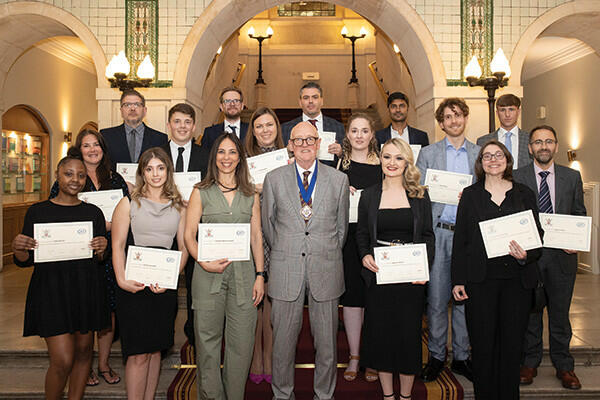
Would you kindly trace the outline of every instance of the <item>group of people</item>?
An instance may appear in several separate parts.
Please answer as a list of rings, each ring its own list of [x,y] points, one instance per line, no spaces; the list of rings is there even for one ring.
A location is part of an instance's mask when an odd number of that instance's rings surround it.
[[[400,399],[410,399],[415,376],[433,382],[446,365],[450,308],[452,313],[452,370],[473,381],[477,399],[518,399],[519,385],[531,383],[542,357],[542,313],[531,313],[534,287],[542,280],[548,305],[551,358],[563,387],[580,389],[569,350],[571,331],[568,315],[577,265],[576,251],[542,248],[525,251],[516,240],[511,242],[506,256],[487,258],[478,222],[531,209],[542,237],[537,212],[585,215],[581,177],[577,171],[553,163],[559,140],[552,126],[538,126],[528,133],[517,128],[521,101],[514,95],[501,95],[495,108],[502,127],[472,143],[464,137],[470,109],[462,98],[445,98],[434,115],[446,137],[430,146],[427,133],[407,125],[409,98],[401,92],[391,93],[387,102],[391,125],[376,133],[371,117],[355,112],[346,125],[322,114],[323,89],[311,81],[299,90],[302,116],[281,125],[273,109],[258,107],[246,125],[239,117],[244,107],[243,93],[236,86],[223,89],[218,102],[225,121],[205,129],[200,145],[195,143],[195,110],[184,102],[170,108],[168,118],[169,137],[144,125],[145,99],[138,91],[124,91],[120,100],[123,125],[98,131],[82,130],[68,154],[58,165],[50,199],[33,205],[26,214],[23,230],[12,242],[18,266],[35,265],[27,297],[24,334],[44,337],[50,358],[45,387],[47,399],[60,399],[68,380],[70,398],[81,398],[86,385],[98,384],[99,376],[112,385],[121,379],[107,362],[117,325],[121,342],[128,399],[153,399],[159,381],[161,355],[173,345],[178,291],[127,279],[125,269],[129,245],[181,250],[180,270],[186,279],[188,313],[184,331],[196,352],[199,399],[243,399],[246,381],[271,383],[274,399],[293,399],[296,347],[306,300],[315,349],[314,398],[333,399],[336,385],[338,306],[343,305],[343,322],[351,355],[343,379],[353,382],[364,367],[366,381],[379,381],[384,399],[395,399],[393,375],[400,375]],[[94,258],[34,264],[34,223],[92,221]],[[430,281],[377,285],[374,247],[425,243]],[[250,225],[250,260],[198,261],[198,228],[201,223],[242,223]],[[424,183],[428,168],[472,175],[474,184],[463,189],[458,206],[431,201]],[[291,158],[289,164],[268,172],[262,185],[251,182],[246,158],[286,148]],[[123,195],[108,222],[97,207],[78,200],[79,192],[122,189]],[[174,172],[201,171],[201,178],[187,201],[175,185]],[[319,162],[320,132],[335,132],[335,142],[326,148],[334,160]],[[138,163],[135,183],[128,183],[115,171],[116,163]],[[427,316],[429,358],[422,369],[422,314]],[[350,197],[360,195],[357,222],[349,222]],[[98,336],[98,375],[91,369],[94,331]],[[421,145],[417,159],[410,145]]]

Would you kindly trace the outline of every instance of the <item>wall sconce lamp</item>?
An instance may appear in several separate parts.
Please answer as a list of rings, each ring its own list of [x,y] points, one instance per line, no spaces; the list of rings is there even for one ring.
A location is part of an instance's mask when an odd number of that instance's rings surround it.
[[[61,147],[61,158],[63,158],[67,156],[68,149],[71,143],[72,139],[72,133],[70,132],[66,132],[66,131],[62,133],[64,133],[62,146]]]
[[[347,39],[351,41],[352,49],[352,69],[351,71],[352,75],[349,84],[358,83],[358,80],[356,74],[355,47],[356,40],[366,37],[367,32],[365,28],[361,27],[359,35],[349,35],[348,30],[346,26],[344,26],[341,31],[342,37]]]
[[[250,27],[248,31],[248,36],[252,39],[257,40],[259,45],[259,61],[258,72],[257,70],[258,75],[255,84],[266,84],[262,76],[262,42],[267,39],[271,38],[273,34],[273,29],[269,26],[266,31],[266,36],[259,35],[255,35],[255,31],[254,27]]]
[[[569,162],[571,162],[576,161],[577,155],[575,150],[570,149],[568,150],[567,151],[567,157]]]
[[[149,87],[149,86],[155,75],[155,69],[148,54],[145,57],[138,67],[136,74],[138,79],[129,79],[126,77],[130,74],[131,67],[123,50],[115,56],[113,56],[105,71],[105,75],[111,84],[111,88],[117,88],[122,91],[129,90],[139,87]]]

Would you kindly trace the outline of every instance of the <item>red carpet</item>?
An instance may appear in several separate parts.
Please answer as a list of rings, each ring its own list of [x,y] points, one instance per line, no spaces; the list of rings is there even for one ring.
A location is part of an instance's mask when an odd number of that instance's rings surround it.
[[[338,376],[335,397],[339,400],[380,400],[382,396],[379,382],[369,383],[364,378],[364,373],[359,373],[356,380],[352,382],[348,382],[343,379],[343,374],[349,354],[345,333],[341,330],[338,334],[338,363],[344,363],[343,367],[338,367]],[[425,384],[417,378],[414,383],[412,400],[463,400],[463,388],[450,371],[446,368],[437,381]],[[197,400],[195,368],[182,368],[178,373],[168,389],[168,400]],[[298,344],[296,360],[296,364],[312,364],[314,360],[314,352],[308,319],[307,309],[305,310],[304,321]],[[313,396],[312,392],[314,368],[296,368],[295,392],[297,400],[312,400]],[[257,385],[247,380],[245,399],[250,400],[269,400],[272,396],[271,386],[265,382]],[[191,346],[186,342],[181,350],[181,357],[182,365],[195,365],[195,358]],[[425,333],[423,339],[423,361],[428,359]],[[399,394],[398,379],[396,376],[396,387],[395,392]]]

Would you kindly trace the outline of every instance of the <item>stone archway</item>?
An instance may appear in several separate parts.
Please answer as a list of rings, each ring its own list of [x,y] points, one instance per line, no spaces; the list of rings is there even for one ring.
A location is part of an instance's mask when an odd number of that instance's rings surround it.
[[[429,30],[422,19],[405,0],[372,0],[368,1],[336,0],[336,4],[353,10],[378,26],[403,50],[403,55],[412,73],[415,87],[417,107],[433,99],[433,87],[446,86],[446,74],[438,48]],[[173,88],[186,88],[188,99],[203,109],[201,99],[202,87],[192,87],[193,77],[206,76],[212,57],[207,57],[206,54],[215,54],[220,45],[240,26],[257,14],[284,1],[278,0],[252,1],[242,0],[213,0],[198,19],[190,31],[183,45],[176,64],[173,82]]]

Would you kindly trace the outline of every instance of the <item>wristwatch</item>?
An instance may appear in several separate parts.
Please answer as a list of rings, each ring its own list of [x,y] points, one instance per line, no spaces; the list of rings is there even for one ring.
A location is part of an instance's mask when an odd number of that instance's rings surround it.
[[[265,284],[268,280],[268,273],[265,271],[257,271],[256,273],[255,271],[255,276],[262,276],[264,280]]]

